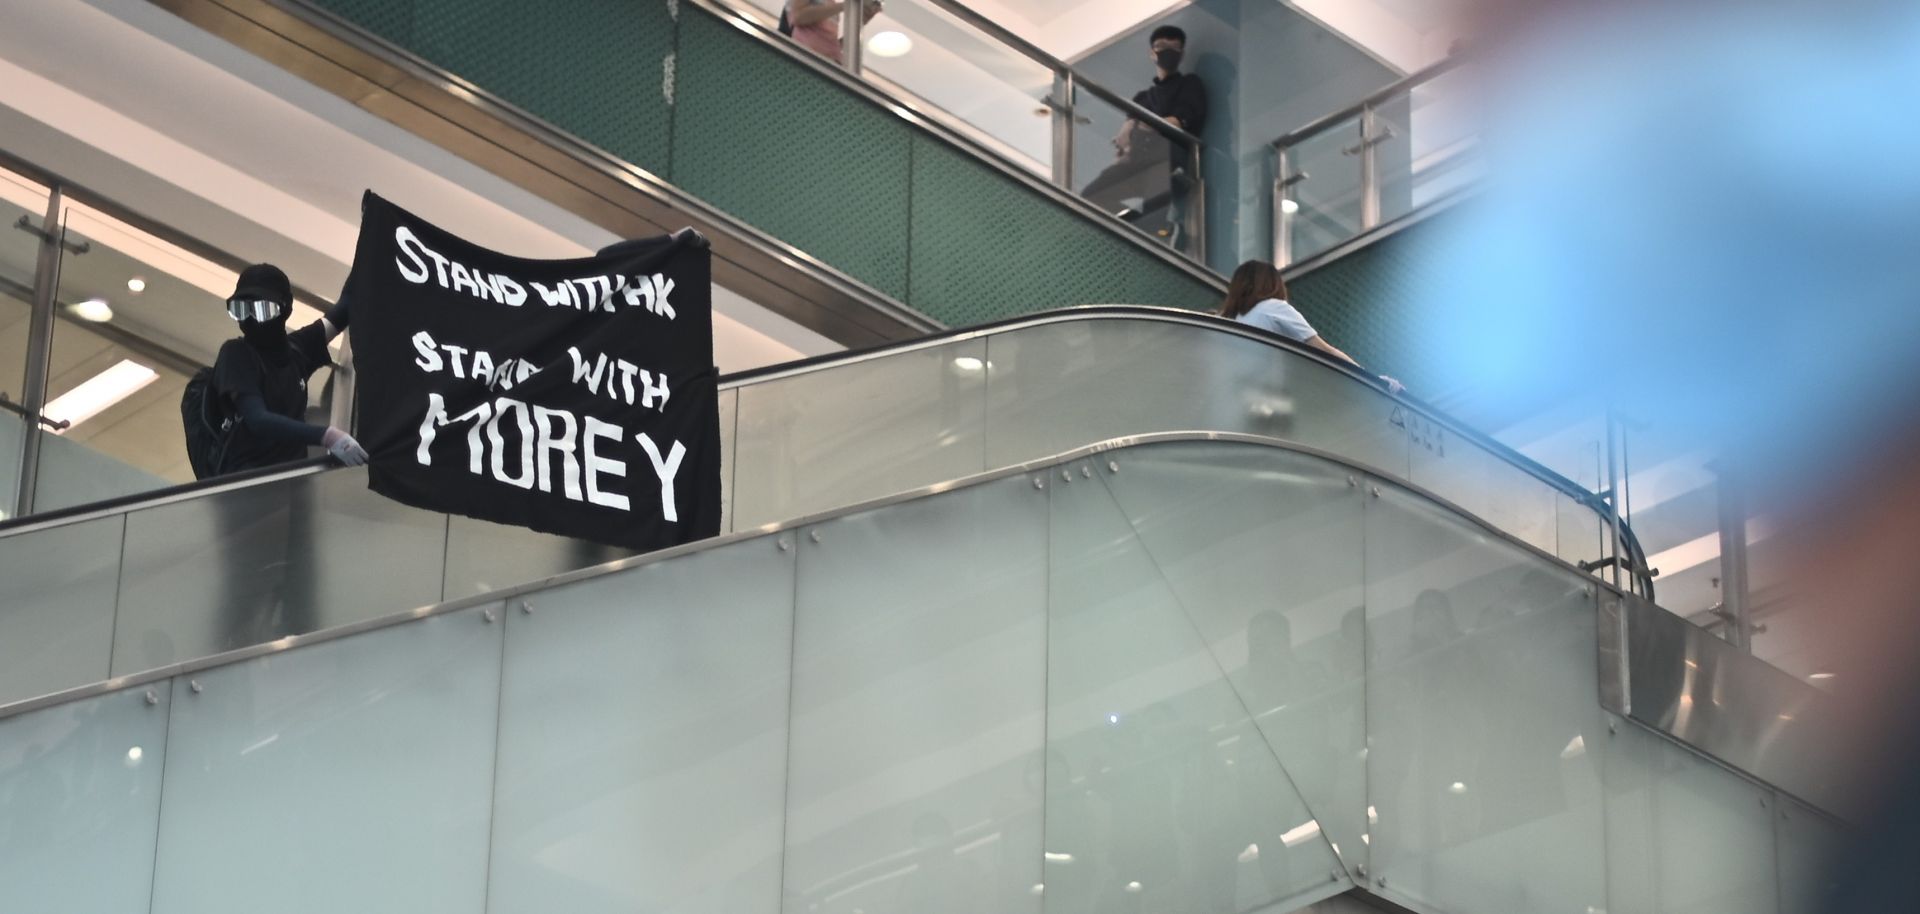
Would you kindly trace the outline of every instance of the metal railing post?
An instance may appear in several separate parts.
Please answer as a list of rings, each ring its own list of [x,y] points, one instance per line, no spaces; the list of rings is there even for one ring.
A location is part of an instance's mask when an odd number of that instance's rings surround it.
[[[1745,496],[1738,471],[1723,465],[1718,475],[1716,487],[1720,551],[1721,615],[1728,624],[1728,640],[1733,646],[1750,653],[1753,630],[1749,597],[1747,531],[1748,517]]]
[[[1293,214],[1286,211],[1286,204],[1292,180],[1289,150],[1285,147],[1274,147],[1274,177],[1272,195],[1272,223],[1273,263],[1279,267],[1288,267],[1292,258],[1292,244]]]
[[[1360,136],[1361,226],[1363,231],[1377,227],[1381,220],[1381,200],[1375,151],[1376,111],[1372,104],[1363,107],[1360,120]]]
[[[1074,120],[1076,81],[1075,74],[1070,69],[1054,69],[1053,94],[1049,101],[1052,117],[1052,175],[1055,185],[1071,190],[1073,186],[1074,156]]]
[[[33,513],[39,460],[45,433],[41,420],[48,392],[54,312],[61,252],[62,230],[60,215],[63,198],[61,185],[51,184],[41,231],[27,343],[27,372],[22,393],[22,402],[26,415],[17,492],[14,501],[15,517]]]
[[[1189,240],[1187,253],[1195,260],[1205,263],[1207,248],[1206,212],[1206,184],[1203,169],[1204,148],[1198,146],[1188,146],[1190,181],[1186,194],[1186,229]]]
[[[861,74],[863,67],[863,44],[862,37],[866,18],[865,13],[868,0],[845,0],[842,27],[842,64],[849,72],[857,76]]]

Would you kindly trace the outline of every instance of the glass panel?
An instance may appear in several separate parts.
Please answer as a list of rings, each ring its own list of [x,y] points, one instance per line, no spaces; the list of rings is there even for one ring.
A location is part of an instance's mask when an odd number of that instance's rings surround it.
[[[72,427],[46,439],[36,488],[35,511],[47,511],[192,481],[181,425],[180,400],[186,381],[201,367],[211,365],[222,343],[239,333],[221,304],[234,288],[236,273],[77,203],[64,207],[65,240],[86,250],[63,252],[58,286],[47,412],[51,418],[73,421]],[[298,329],[318,318],[318,310],[298,302],[287,326]],[[324,388],[324,373],[309,384],[310,399]]]
[[[1383,224],[1445,198],[1479,180],[1484,170],[1470,105],[1473,75],[1465,68],[1451,70],[1412,88],[1409,94],[1385,101],[1376,112],[1377,122],[1384,131],[1391,131],[1391,138],[1376,147],[1376,161],[1381,183]]]
[[[734,527],[741,530],[980,472],[987,369],[985,342],[973,340],[882,357],[832,370],[747,386],[740,390],[735,480]]]
[[[0,845],[0,909],[16,912],[144,912],[150,897],[163,764],[167,751],[168,683],[118,692],[0,720]],[[156,703],[145,700],[150,689]]]
[[[1083,88],[1075,94],[1072,186],[1099,209],[1114,214],[1143,233],[1177,249],[1190,252],[1197,249],[1188,229],[1188,217],[1199,204],[1194,177],[1197,172],[1192,148],[1143,123],[1131,119],[1122,109]]]
[[[1620,721],[1605,757],[1610,911],[1625,914],[1745,914],[1776,910],[1776,882],[1771,801],[1766,790],[1629,722]]]
[[[1582,581],[1483,534],[1422,498],[1385,486],[1367,508],[1368,727],[1373,739],[1367,761],[1373,813],[1372,871],[1387,896],[1444,911],[1606,911],[1605,835],[1599,766],[1587,749],[1604,743],[1606,730],[1598,699],[1593,605]]]
[[[1240,445],[1183,445],[1130,450],[1113,458],[1121,468],[1106,481],[1172,592],[1189,613],[1292,782],[1350,869],[1366,861],[1366,811],[1362,489],[1349,483],[1347,474],[1319,459]],[[1262,848],[1263,868],[1281,858]],[[1310,882],[1328,881],[1314,872]]]
[[[342,469],[233,490],[136,511],[128,515],[119,620],[115,633],[113,673],[120,675],[298,634],[438,603],[445,538],[444,517],[404,506],[367,491],[365,471]]]
[[[1197,430],[1240,432],[1294,440],[1403,476],[1406,472],[1407,436],[1394,422],[1398,410],[1391,398],[1368,389],[1335,369],[1253,340],[1198,328],[1127,321],[1096,320],[1043,326],[993,338],[988,466],[1006,466],[1112,438],[1162,431]]]
[[[1021,477],[825,523],[800,536],[787,829],[786,911],[1039,912],[1044,778],[1046,497]]]
[[[570,911],[777,912],[780,872],[793,588],[793,554],[761,538],[533,595],[531,614],[509,607],[488,905],[494,911]]]
[[[1052,176],[1052,109],[1045,103],[1053,91],[1054,71],[966,23],[928,0],[888,0],[883,11],[864,27],[863,76],[1012,161],[1042,177]]]
[[[199,694],[177,679],[151,911],[155,914],[254,914],[265,905],[285,913],[480,911],[484,906],[503,627],[474,609],[198,673]]]
[[[1411,415],[1407,421],[1411,440],[1409,480],[1500,529],[1548,553],[1556,553],[1558,537],[1556,490],[1527,472],[1433,422]]]
[[[1285,188],[1281,216],[1289,237],[1292,262],[1300,262],[1357,235],[1362,229],[1361,168],[1359,156],[1360,122],[1357,116],[1339,122],[1285,149],[1287,170],[1283,178],[1299,177]]]
[[[1780,914],[1821,914],[1837,909],[1830,905],[1846,873],[1840,863],[1846,832],[1839,823],[1799,803],[1781,800],[1776,797],[1775,842],[1778,870]]]
[[[447,516],[444,600],[455,600],[532,582],[546,577],[609,562],[635,554],[630,550],[459,516]]]
[[[40,244],[38,236],[12,228],[23,219],[38,227],[45,217],[48,192],[45,188],[0,169],[0,397],[17,406],[23,403],[33,290]],[[25,420],[17,411],[0,406],[0,521],[13,515],[17,502],[21,452],[24,441]]]
[[[124,516],[114,516],[0,538],[0,705],[106,679],[109,672]]]
[[[1048,671],[1047,864],[1044,895],[1049,911],[1205,909],[1219,911],[1251,910],[1281,900],[1305,900],[1338,888],[1339,866],[1317,821],[1301,800],[1215,655],[1102,480],[1133,486],[1120,475],[1082,476],[1076,466],[1071,483],[1052,475]]]
[[[1574,500],[1572,496],[1562,493],[1555,493],[1556,527],[1556,553],[1561,559],[1574,564],[1598,562],[1609,554],[1606,526],[1601,516],[1590,506]],[[1608,575],[1606,571],[1599,571],[1595,574]]]

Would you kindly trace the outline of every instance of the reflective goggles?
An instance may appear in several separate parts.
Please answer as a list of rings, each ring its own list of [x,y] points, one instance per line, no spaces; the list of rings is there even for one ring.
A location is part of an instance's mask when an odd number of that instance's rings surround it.
[[[281,303],[270,300],[257,300],[231,299],[226,302],[228,314],[236,321],[251,320],[262,322],[274,320],[287,310]]]

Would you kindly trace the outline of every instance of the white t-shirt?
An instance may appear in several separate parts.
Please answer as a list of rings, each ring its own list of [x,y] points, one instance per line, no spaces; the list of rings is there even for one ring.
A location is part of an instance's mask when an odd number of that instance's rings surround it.
[[[1236,318],[1238,322],[1270,331],[1299,342],[1304,342],[1318,335],[1316,331],[1298,310],[1282,299],[1271,298],[1259,302],[1244,314]]]

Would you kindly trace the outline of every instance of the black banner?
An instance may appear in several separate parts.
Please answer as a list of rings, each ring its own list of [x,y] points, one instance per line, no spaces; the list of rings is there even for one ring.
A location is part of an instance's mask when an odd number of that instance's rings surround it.
[[[503,256],[450,234],[367,192],[353,269],[346,287],[359,389],[358,437],[371,454],[370,489],[406,504],[635,549],[656,549],[716,534],[720,525],[720,458],[715,369],[713,365],[709,250],[665,236],[625,243],[597,257],[569,260],[532,260]]]

